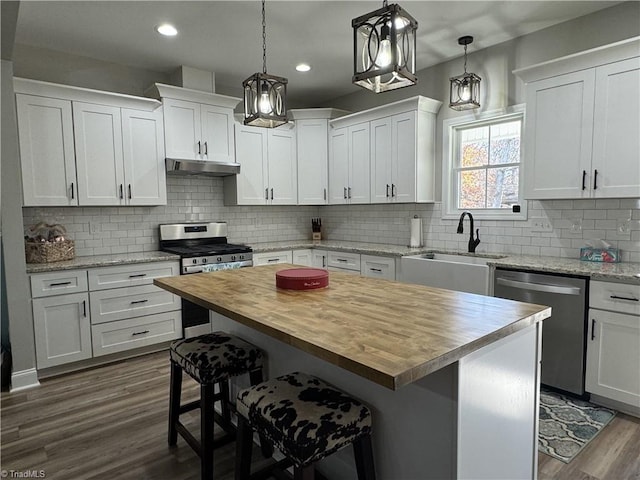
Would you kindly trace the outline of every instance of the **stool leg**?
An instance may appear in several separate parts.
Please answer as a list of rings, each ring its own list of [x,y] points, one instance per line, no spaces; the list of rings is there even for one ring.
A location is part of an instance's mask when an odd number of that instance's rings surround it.
[[[253,432],[245,418],[241,415],[238,415],[236,445],[235,468],[235,480],[246,480],[250,479],[252,450],[253,440]]]
[[[314,464],[303,467],[294,466],[294,480],[314,480],[315,478]]]
[[[214,427],[214,412],[213,408],[214,384],[204,384],[200,386],[201,393],[200,404],[201,426],[200,458],[201,460],[201,480],[213,480],[213,466],[214,462],[213,453]]]
[[[261,451],[264,458],[271,458],[273,455],[273,447],[269,441],[263,435],[259,435],[260,441]],[[258,384],[263,382],[263,378],[262,369],[257,369],[249,372],[251,386],[254,386]]]
[[[358,476],[358,480],[375,480],[375,471],[373,454],[371,440],[371,435],[365,435],[356,440],[353,444],[356,467]]]
[[[219,383],[220,394],[221,398],[220,402],[221,410],[221,416],[225,425],[221,425],[226,432],[229,433],[233,431],[231,420],[229,401],[229,380],[224,380]]]
[[[171,446],[175,446],[177,442],[177,438],[178,434],[177,429],[177,425],[179,420],[179,416],[182,381],[182,368],[175,362],[171,361],[170,380],[169,424],[168,433],[168,444]]]

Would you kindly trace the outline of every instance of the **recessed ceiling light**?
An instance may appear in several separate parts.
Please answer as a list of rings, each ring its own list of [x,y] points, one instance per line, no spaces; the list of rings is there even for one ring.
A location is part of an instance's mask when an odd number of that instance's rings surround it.
[[[176,36],[178,32],[176,28],[172,25],[168,24],[161,24],[156,27],[156,31],[162,35],[167,36]]]
[[[298,72],[307,72],[311,70],[311,66],[305,63],[300,63],[302,64],[299,64],[295,67]]]

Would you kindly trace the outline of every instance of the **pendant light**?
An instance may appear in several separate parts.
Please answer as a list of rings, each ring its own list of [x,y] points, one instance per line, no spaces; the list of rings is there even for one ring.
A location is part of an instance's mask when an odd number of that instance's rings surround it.
[[[263,71],[252,75],[243,82],[244,96],[244,124],[261,127],[272,128],[287,123],[286,100],[286,87],[288,82],[286,78],[267,74],[266,59],[266,32],[265,9],[265,0],[262,0],[262,29],[263,51]]]
[[[467,46],[473,42],[473,36],[463,36],[458,39],[458,44],[464,46],[464,74],[450,78],[450,102],[449,107],[458,111],[472,109],[480,107],[479,98],[481,78],[476,74],[467,72]]]
[[[417,21],[397,4],[388,5],[386,0],[381,8],[352,20],[354,53],[354,74],[352,78],[352,83],[378,93],[417,84],[416,69],[416,32],[418,25]]]

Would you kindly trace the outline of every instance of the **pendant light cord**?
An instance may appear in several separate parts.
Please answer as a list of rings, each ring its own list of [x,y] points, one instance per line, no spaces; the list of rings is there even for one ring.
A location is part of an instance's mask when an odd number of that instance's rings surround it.
[[[464,48],[464,72],[466,75],[467,71],[467,46],[465,43]]]
[[[265,8],[265,0],[262,0],[262,29],[263,51],[263,73],[265,74],[267,73],[266,58],[266,31]]]

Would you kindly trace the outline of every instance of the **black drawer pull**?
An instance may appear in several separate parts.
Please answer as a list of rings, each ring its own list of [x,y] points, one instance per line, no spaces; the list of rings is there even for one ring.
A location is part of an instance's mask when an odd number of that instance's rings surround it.
[[[613,299],[624,300],[628,301],[632,301],[636,302],[640,301],[639,299],[635,298],[624,297],[616,295],[610,295],[610,298]]]
[[[143,330],[145,331],[138,332],[134,332],[133,331],[132,336],[142,335],[150,332],[148,331],[150,330]]]
[[[123,188],[123,184],[120,184],[119,189],[119,198],[122,199],[124,198]]]
[[[129,278],[137,278],[144,277],[148,274],[145,273],[141,273],[143,274],[135,274],[129,275]]]
[[[71,199],[74,199],[75,197],[75,191],[74,184],[72,181],[71,186]]]
[[[86,319],[87,315],[86,304],[86,300],[83,300],[82,304],[83,306],[83,315]]]
[[[582,177],[582,190],[585,190],[586,188],[585,179],[586,181],[586,170],[583,170]]]
[[[383,269],[374,268],[370,268],[370,270],[376,272],[380,272],[381,274],[382,270]]]
[[[593,189],[596,190],[597,188],[597,181],[598,171],[596,168],[594,171],[594,180]]]
[[[65,281],[67,282],[62,282],[52,283],[48,286],[52,287],[59,286],[69,285],[73,282],[69,281]]]
[[[336,261],[346,263],[349,261],[347,259],[337,258],[336,257]]]
[[[281,261],[280,260],[279,258],[274,258],[266,260],[270,263],[277,262]]]
[[[592,319],[592,323],[591,328],[592,331],[591,336],[591,340],[594,340],[595,338],[595,319]]]
[[[131,301],[131,304],[140,304],[148,302],[148,299],[143,299],[145,300],[141,300]]]

